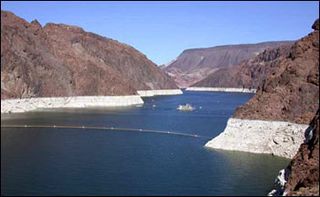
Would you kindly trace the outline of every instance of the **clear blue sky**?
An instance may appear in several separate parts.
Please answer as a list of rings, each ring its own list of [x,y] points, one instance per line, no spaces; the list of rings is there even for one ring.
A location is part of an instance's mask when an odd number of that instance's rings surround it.
[[[220,45],[282,40],[296,40],[311,32],[311,25],[318,16],[319,4],[316,0],[312,2],[91,2],[9,2],[1,1],[1,9],[11,11],[30,22],[35,18],[43,25],[49,22],[70,24],[80,26],[89,31],[111,38],[130,45],[147,55],[148,58],[158,64],[166,63],[177,57],[184,49],[216,46]]]

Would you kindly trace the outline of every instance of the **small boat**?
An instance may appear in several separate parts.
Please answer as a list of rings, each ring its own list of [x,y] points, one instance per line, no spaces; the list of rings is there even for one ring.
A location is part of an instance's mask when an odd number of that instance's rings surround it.
[[[177,109],[181,111],[194,111],[192,110],[196,109],[189,104],[185,104],[187,105],[179,105]]]

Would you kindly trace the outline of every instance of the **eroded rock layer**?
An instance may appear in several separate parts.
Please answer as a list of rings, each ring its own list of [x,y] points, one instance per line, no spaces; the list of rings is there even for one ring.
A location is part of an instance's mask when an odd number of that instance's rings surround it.
[[[247,120],[230,118],[224,131],[219,135],[213,139],[208,142],[205,146],[211,148],[228,150],[237,151],[242,151],[256,153],[261,153],[270,154],[278,156],[285,157],[291,159],[295,155],[299,148],[300,144],[304,142],[304,132],[308,126],[303,124],[296,124],[287,122],[277,121],[248,120]]]

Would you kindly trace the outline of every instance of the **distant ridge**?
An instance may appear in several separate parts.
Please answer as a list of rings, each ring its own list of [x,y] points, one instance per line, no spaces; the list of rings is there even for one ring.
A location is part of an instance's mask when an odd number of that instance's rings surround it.
[[[188,87],[220,69],[232,67],[242,62],[243,61],[254,57],[266,49],[278,47],[284,44],[292,43],[294,41],[273,41],[269,42],[264,42],[253,44],[249,44],[227,45],[204,48],[187,49],[182,52],[177,58],[178,59],[163,69],[171,76],[173,77],[176,82],[178,86],[183,88]]]

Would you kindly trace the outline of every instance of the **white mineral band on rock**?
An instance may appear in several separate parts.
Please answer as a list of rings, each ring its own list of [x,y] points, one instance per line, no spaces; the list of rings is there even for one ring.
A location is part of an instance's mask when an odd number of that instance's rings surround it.
[[[136,92],[142,97],[150,97],[160,95],[179,95],[184,93],[179,89],[163,89],[161,90],[140,90]]]
[[[239,88],[233,88],[217,87],[190,87],[185,89],[187,90],[185,91],[212,91],[217,92],[215,91],[222,92],[234,92],[251,93],[256,93],[256,89]]]
[[[1,100],[1,113],[14,113],[25,112],[40,109],[67,108],[75,108],[98,107],[108,107],[127,106],[140,104],[144,103],[141,97],[137,95],[131,95],[127,96],[86,96],[64,97],[44,97],[21,99],[11,99]]]
[[[309,125],[301,124],[297,124],[288,122],[278,121],[250,120],[242,119],[230,118],[224,131],[216,137],[211,140],[205,144],[205,147],[219,149],[241,151],[256,153],[264,153],[276,155],[282,157],[289,158],[293,158],[302,143],[304,142],[305,138],[304,134]]]

